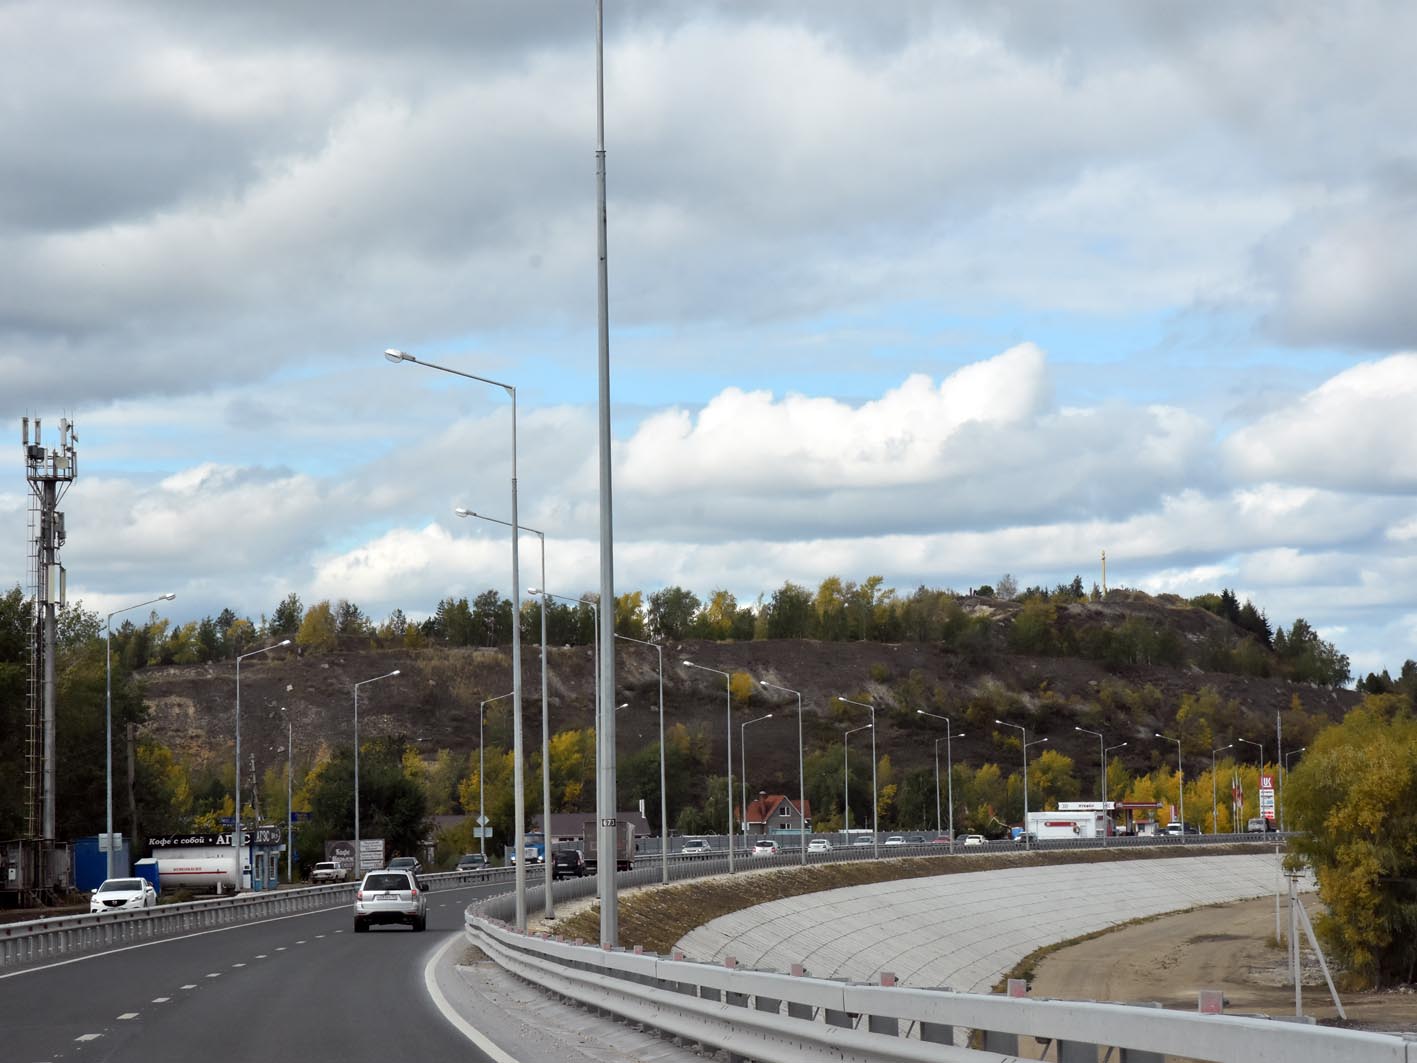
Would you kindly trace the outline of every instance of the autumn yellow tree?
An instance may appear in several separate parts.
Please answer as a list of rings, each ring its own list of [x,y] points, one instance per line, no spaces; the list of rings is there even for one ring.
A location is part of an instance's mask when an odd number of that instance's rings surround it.
[[[1290,777],[1286,797],[1289,825],[1298,832],[1291,842],[1291,851],[1313,867],[1326,911],[1316,919],[1321,936],[1358,986],[1411,982],[1417,973],[1417,811],[1417,723],[1407,698],[1399,694],[1368,695],[1343,721],[1320,732]]]

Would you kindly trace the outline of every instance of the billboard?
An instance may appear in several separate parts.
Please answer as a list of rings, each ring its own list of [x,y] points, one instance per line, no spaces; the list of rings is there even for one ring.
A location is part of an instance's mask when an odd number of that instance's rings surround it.
[[[1269,774],[1261,774],[1259,778],[1259,808],[1261,816],[1267,820],[1271,821],[1275,820],[1275,799],[1274,776]]]

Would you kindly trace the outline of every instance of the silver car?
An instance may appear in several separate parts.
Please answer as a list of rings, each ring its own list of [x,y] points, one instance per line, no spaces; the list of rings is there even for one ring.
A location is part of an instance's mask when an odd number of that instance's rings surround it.
[[[394,923],[410,925],[414,931],[426,930],[426,898],[411,870],[384,870],[367,872],[356,894],[354,917],[354,932],[367,932],[371,925]]]

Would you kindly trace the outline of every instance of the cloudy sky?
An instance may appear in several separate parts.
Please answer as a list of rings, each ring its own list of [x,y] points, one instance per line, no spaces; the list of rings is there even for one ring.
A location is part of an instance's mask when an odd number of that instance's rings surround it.
[[[1417,128],[1411,123],[1417,8],[1405,4],[1280,1],[1239,5],[621,2],[607,3],[606,85],[618,588],[727,587],[748,601],[784,582],[880,574],[899,588],[1094,579],[1105,548],[1111,583],[1189,595],[1230,585],[1284,625],[1304,615],[1366,671],[1417,657],[1417,434]],[[65,501],[70,594],[101,612],[173,589],[178,622],[230,607],[257,617],[286,595],[352,599],[373,616],[428,613],[442,596],[509,586],[505,537],[452,515],[455,504],[507,517],[510,411],[501,392],[379,357],[385,346],[518,385],[522,522],[547,532],[550,586],[574,594],[597,585],[594,21],[591,0],[232,5],[175,0],[0,2],[0,403],[17,449],[0,501],[0,575],[24,582],[27,491],[18,446],[21,414],[76,421],[81,475]]]

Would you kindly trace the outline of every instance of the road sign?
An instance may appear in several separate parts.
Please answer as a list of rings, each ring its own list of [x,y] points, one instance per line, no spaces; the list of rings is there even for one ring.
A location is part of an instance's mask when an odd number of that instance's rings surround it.
[[[99,852],[121,852],[123,847],[123,835],[119,831],[112,834],[102,833],[98,834],[99,848]]]
[[[479,815],[476,821],[479,827],[486,827],[491,821],[484,815]]]
[[[493,834],[492,828],[485,826],[480,826],[473,829],[473,836],[477,838],[491,838]]]

